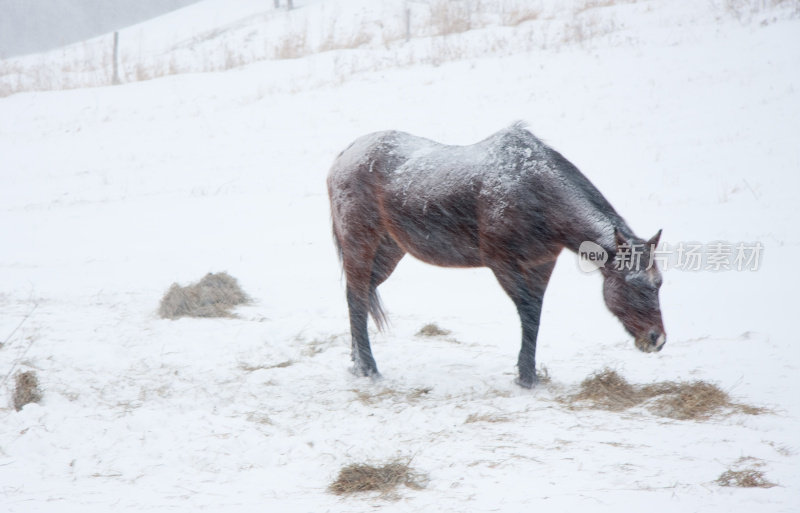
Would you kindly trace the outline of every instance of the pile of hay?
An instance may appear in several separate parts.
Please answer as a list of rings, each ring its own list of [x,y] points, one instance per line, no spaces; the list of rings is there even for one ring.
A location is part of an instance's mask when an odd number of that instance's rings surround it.
[[[572,406],[585,406],[613,411],[621,411],[650,401],[650,411],[664,417],[681,420],[703,420],[721,412],[755,414],[765,413],[765,409],[733,402],[728,394],[715,385],[703,381],[683,382],[667,381],[646,385],[633,385],[614,370],[606,369],[590,376],[582,381],[579,392],[561,399]]]
[[[42,394],[39,385],[38,379],[34,371],[25,371],[27,372],[18,373],[15,378],[15,389],[13,395],[13,400],[14,408],[18,411],[22,409],[25,405],[32,403],[38,403],[42,398]]]
[[[741,405],[732,402],[728,394],[715,385],[701,381],[673,383],[669,382],[659,385],[641,387],[645,396],[660,396],[650,410],[664,417],[682,420],[704,420],[725,409],[738,410]]]
[[[435,323],[429,323],[422,327],[416,334],[416,336],[431,337],[441,336],[445,336],[449,335],[452,331],[441,328]]]
[[[580,391],[569,398],[571,402],[585,401],[597,408],[615,411],[620,411],[639,404],[642,399],[637,390],[615,371],[606,369],[583,380],[580,386]]]
[[[174,283],[162,298],[159,309],[160,318],[175,319],[182,317],[232,317],[231,310],[236,306],[249,302],[249,298],[241,289],[237,280],[226,273],[210,273],[197,283],[184,287]]]
[[[765,477],[763,472],[755,469],[747,469],[743,470],[728,470],[722,473],[716,481],[720,486],[731,487],[751,487],[770,488],[776,486],[774,483],[768,481]]]
[[[393,491],[400,485],[415,489],[423,489],[427,483],[427,477],[411,469],[407,463],[394,461],[380,466],[365,464],[350,464],[341,469],[336,479],[329,487],[330,492],[339,495],[370,491],[379,491],[383,496]]]

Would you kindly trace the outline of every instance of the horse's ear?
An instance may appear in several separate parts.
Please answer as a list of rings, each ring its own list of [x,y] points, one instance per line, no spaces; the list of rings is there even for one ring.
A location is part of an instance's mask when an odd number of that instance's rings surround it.
[[[616,247],[619,248],[623,246],[625,246],[629,244],[627,240],[620,230],[616,227],[614,229],[614,235]]]
[[[660,228],[659,231],[648,241],[646,245],[649,247],[657,247],[659,242],[662,231]]]

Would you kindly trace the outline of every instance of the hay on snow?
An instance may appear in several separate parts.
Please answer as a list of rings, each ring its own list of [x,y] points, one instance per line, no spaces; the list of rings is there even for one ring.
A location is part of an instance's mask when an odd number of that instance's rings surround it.
[[[175,319],[182,317],[232,317],[231,311],[234,307],[249,302],[249,298],[241,289],[237,280],[225,272],[219,273],[209,273],[197,283],[183,287],[175,283],[168,290],[162,298],[159,309],[160,318]]]
[[[715,385],[704,381],[664,381],[646,385],[631,385],[623,376],[611,369],[605,369],[586,378],[581,384],[578,392],[561,400],[575,406],[586,405],[593,408],[620,411],[653,400],[648,409],[660,416],[681,420],[704,420],[723,411],[751,414],[765,413],[765,409],[733,402],[727,392]]]
[[[378,466],[369,464],[349,464],[341,469],[336,479],[329,487],[329,491],[338,495],[352,494],[357,492],[378,491],[383,495],[393,491],[400,485],[416,489],[424,488],[427,480],[425,476],[413,470],[407,463],[395,461]]]
[[[39,385],[38,379],[34,371],[25,371],[27,372],[18,373],[15,378],[15,387],[13,395],[13,400],[14,408],[18,411],[22,409],[25,405],[32,403],[38,403],[42,398],[42,394]]]

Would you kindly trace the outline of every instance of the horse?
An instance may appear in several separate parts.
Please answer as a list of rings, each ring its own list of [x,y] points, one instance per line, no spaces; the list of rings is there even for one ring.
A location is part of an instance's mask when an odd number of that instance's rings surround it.
[[[336,157],[327,178],[334,241],[346,281],[346,298],[350,319],[352,372],[358,376],[380,377],[370,346],[367,327],[369,313],[380,330],[387,320],[376,289],[388,278],[406,253],[430,264],[446,267],[488,267],[517,308],[523,330],[516,383],[529,389],[538,382],[535,364],[536,345],[544,294],[559,253],[566,248],[576,253],[584,240],[600,245],[609,262],[601,267],[604,302],[643,352],[659,352],[667,341],[658,298],[662,277],[652,258],[662,230],[647,241],[638,237],[593,184],[572,163],[536,137],[523,122],[517,122],[476,144],[461,146],[447,145],[399,131],[376,132],[358,138]],[[620,256],[640,247],[636,265],[620,265]]]

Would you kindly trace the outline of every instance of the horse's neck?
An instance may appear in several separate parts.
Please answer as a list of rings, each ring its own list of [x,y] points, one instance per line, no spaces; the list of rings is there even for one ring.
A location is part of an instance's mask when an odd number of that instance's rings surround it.
[[[627,238],[633,235],[626,223],[602,194],[580,170],[556,151],[550,149],[546,157],[554,172],[555,180],[549,180],[540,185],[549,190],[555,200],[554,205],[556,230],[561,234],[564,246],[576,253],[583,242],[589,241],[599,245],[610,255],[616,253],[615,228],[620,230]]]
[[[614,233],[615,228],[620,230],[627,237],[632,237],[633,233],[622,218],[611,208],[606,209],[597,207],[584,198],[579,197],[567,204],[564,214],[565,223],[562,228],[565,246],[572,251],[577,253],[581,244],[587,241],[592,242],[600,246],[610,255],[616,254],[616,245]]]

